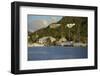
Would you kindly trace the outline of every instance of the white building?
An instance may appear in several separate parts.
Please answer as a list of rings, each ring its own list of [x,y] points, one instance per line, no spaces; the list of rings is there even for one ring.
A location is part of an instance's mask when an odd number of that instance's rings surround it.
[[[54,23],[50,25],[50,28],[56,28],[60,26],[62,24],[58,24]]]
[[[64,37],[61,37],[59,40],[59,42],[66,42],[68,40]]]
[[[42,44],[46,43],[49,38],[51,42],[53,42],[57,40],[53,37],[51,36],[48,36],[40,38],[38,42]]]

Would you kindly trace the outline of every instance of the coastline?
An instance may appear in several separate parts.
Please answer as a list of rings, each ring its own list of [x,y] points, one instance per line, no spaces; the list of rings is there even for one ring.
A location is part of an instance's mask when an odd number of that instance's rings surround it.
[[[28,47],[53,47],[57,46],[68,47],[87,47],[87,44],[85,43],[73,43],[69,44],[71,43],[64,44],[62,43],[58,45],[48,45],[37,43],[31,43],[33,44],[28,44]]]

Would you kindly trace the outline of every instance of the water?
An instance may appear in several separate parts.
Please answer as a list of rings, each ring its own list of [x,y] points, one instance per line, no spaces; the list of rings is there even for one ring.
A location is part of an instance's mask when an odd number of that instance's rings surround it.
[[[28,59],[29,61],[36,60],[50,60],[65,59],[72,59],[87,58],[88,56],[88,54],[87,47],[29,47],[28,50]]]

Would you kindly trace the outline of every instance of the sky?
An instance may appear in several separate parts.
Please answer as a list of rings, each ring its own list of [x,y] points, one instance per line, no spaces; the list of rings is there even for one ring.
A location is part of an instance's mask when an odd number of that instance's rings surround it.
[[[28,31],[33,32],[39,29],[47,27],[49,24],[59,21],[62,17],[63,16],[58,16],[44,15],[28,15]]]

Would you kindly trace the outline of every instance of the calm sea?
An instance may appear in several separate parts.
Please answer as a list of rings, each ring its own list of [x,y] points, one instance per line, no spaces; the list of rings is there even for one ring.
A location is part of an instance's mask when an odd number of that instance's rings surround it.
[[[38,60],[49,60],[64,59],[77,59],[84,58],[88,58],[88,52],[87,47],[29,47],[28,50],[28,59],[29,61]]]

